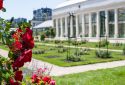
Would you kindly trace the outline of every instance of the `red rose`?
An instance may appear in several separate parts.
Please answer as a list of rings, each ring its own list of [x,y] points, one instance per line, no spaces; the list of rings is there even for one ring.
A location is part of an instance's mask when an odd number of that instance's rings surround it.
[[[16,70],[15,75],[14,77],[16,81],[22,81],[23,78],[22,71],[17,71]]]
[[[19,41],[15,41],[12,45],[13,50],[12,48],[13,51],[21,50],[22,49],[22,45]]]
[[[31,62],[32,56],[32,50],[28,50],[24,52],[21,57],[22,57],[23,61],[26,62]]]
[[[3,7],[3,0],[0,0],[0,11]]]
[[[51,80],[51,77],[47,76],[46,76],[44,77],[43,77],[42,81],[43,79],[44,83],[48,83],[49,84]]]
[[[31,78],[32,79],[32,83],[39,83],[40,81],[40,80],[36,74],[33,74]]]
[[[21,85],[17,82],[14,82],[14,81],[11,77],[9,81],[10,83],[10,85]]]
[[[30,31],[30,28],[26,28],[26,32],[22,35],[23,44],[25,48],[30,49],[32,49],[34,46],[34,40],[32,36],[33,33],[31,29]]]
[[[32,54],[32,50],[25,50],[15,61],[13,64],[13,68],[16,69],[17,69],[23,66],[25,62],[31,62]]]

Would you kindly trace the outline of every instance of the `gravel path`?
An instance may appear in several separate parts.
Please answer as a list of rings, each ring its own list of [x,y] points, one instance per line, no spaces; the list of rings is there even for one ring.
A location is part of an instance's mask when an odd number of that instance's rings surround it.
[[[53,67],[52,68],[51,73],[49,73],[53,76],[62,76],[63,75],[77,73],[84,72],[92,70],[104,69],[117,67],[121,66],[125,66],[125,60],[119,61],[109,62],[105,63],[101,63],[86,65],[81,66],[67,67],[61,67],[45,62],[34,59],[31,59],[33,60],[29,63],[26,63],[25,66],[26,67],[29,69],[33,69],[37,67],[38,68],[40,68],[44,66],[44,65],[48,67],[49,68]],[[3,55],[1,56],[7,57],[8,55],[7,56],[8,52],[7,51],[0,49],[0,55]]]

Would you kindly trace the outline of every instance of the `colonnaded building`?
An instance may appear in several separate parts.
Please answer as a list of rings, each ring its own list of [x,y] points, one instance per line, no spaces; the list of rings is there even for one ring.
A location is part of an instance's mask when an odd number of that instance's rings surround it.
[[[56,29],[56,39],[67,39],[68,37],[73,38],[81,39],[81,37],[90,41],[98,41],[102,36],[102,38],[107,36],[110,41],[125,41],[125,0],[68,0],[63,3],[58,5],[53,11],[53,24]]]

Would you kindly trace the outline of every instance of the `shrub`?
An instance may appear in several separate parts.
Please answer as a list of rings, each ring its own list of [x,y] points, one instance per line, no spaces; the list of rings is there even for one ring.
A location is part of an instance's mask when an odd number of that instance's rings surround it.
[[[113,43],[113,47],[114,46],[118,47],[124,45],[122,43],[116,42],[118,43]]]
[[[57,44],[61,42],[59,40],[55,40],[55,44]]]
[[[33,54],[44,54],[45,52],[45,50],[37,50],[33,51]]]
[[[78,62],[82,60],[81,59],[80,56],[72,55],[68,57],[68,61]]]
[[[79,45],[79,42],[77,41],[72,41],[72,45]]]
[[[100,43],[95,46],[98,47],[106,47],[104,46],[109,45],[109,41],[105,40],[107,39],[102,39],[104,40],[97,42]]]
[[[85,44],[89,41],[85,40],[82,40],[81,43],[83,44]]]
[[[99,58],[111,58],[112,57],[110,52],[104,51],[96,51],[96,56]]]
[[[64,46],[62,45],[58,45],[57,48],[64,48]]]
[[[67,48],[60,48],[62,49],[58,49],[58,53],[63,53],[67,51]]]
[[[45,35],[43,33],[40,38],[42,42],[43,41],[45,40]]]

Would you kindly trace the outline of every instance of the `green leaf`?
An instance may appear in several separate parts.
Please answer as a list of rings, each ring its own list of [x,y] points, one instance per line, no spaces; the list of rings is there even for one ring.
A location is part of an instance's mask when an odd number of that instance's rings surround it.
[[[13,56],[13,52],[9,51],[8,56],[9,58],[13,58],[14,54]]]

